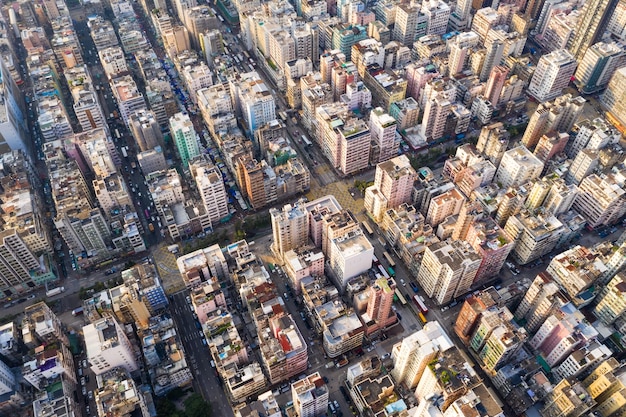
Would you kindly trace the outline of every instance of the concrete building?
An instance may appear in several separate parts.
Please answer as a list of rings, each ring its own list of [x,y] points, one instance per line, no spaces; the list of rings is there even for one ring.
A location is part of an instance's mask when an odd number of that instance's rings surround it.
[[[371,268],[374,251],[373,247],[359,227],[358,229],[339,237],[330,240],[328,250],[329,265],[336,277],[336,282],[339,288],[345,288],[349,280],[365,272]]]
[[[146,104],[142,93],[138,89],[136,84],[130,74],[111,80],[111,87],[120,111],[120,116],[128,126],[131,115],[138,111],[146,111]]]
[[[611,357],[613,353],[607,346],[596,341],[591,341],[590,343],[575,350],[553,371],[559,378],[564,379],[576,378],[583,373],[595,368],[599,363],[603,362]]]
[[[525,328],[532,334],[544,322],[547,317],[567,302],[567,300],[551,277],[549,273],[545,272],[540,272],[526,292],[520,304],[515,312],[515,316],[517,320],[526,320]]]
[[[410,203],[413,185],[417,175],[406,156],[402,155],[385,162],[379,163],[376,170],[375,182],[373,186],[367,188],[365,192],[365,208],[377,221],[381,221],[383,213],[388,209],[397,207],[404,203]]]
[[[518,214],[509,217],[504,227],[504,231],[517,243],[512,253],[515,260],[522,265],[526,264],[543,256],[553,250],[559,241],[564,232],[564,224],[553,215],[549,214],[544,215],[540,214],[533,214],[527,211],[523,211]]]
[[[626,399],[624,396],[624,390],[626,387],[626,374],[623,367],[619,367],[618,363],[614,358],[610,358],[599,365],[588,377],[583,380],[583,385],[594,400],[596,405],[595,410],[603,415],[612,415],[621,411],[626,405]]]
[[[430,0],[430,1],[422,3],[421,13],[426,17],[426,35],[442,35],[446,33],[451,10],[448,4],[440,0]]]
[[[505,152],[499,165],[495,180],[504,188],[515,187],[533,180],[539,177],[545,165],[538,159],[524,146],[519,146]]]
[[[515,242],[503,231],[491,217],[486,216],[474,220],[470,222],[464,240],[468,242],[481,259],[481,263],[474,279],[473,286],[475,287],[487,281],[498,274],[505,262],[509,254],[515,246]],[[467,220],[459,216],[457,226],[464,224]]]
[[[568,84],[576,69],[577,63],[573,55],[563,49],[559,49],[541,57],[528,87],[528,92],[540,102],[551,100],[559,96]]]
[[[548,394],[544,400],[544,407],[540,410],[543,417],[574,416],[581,416],[588,412],[595,404],[595,402],[585,389],[580,382],[574,381],[571,382],[565,379],[559,382]]]
[[[511,323],[512,315],[505,306],[503,309],[492,309],[487,311],[481,315],[479,322],[470,342],[470,346],[478,355],[483,364],[484,368],[492,373],[494,373],[519,352],[526,340],[526,330]]]
[[[494,108],[498,108],[499,103],[502,90],[507,79],[509,69],[503,66],[496,65],[492,69],[489,76],[485,90],[485,98],[492,104]]]
[[[436,96],[436,97],[427,101],[419,133],[426,140],[435,140],[441,138],[444,133],[447,119],[450,113],[452,105],[451,102],[439,95]]]
[[[626,125],[626,66],[615,71],[610,80],[607,88],[601,99],[601,102],[604,108],[609,114],[609,119],[611,123],[619,127]]]
[[[483,313],[485,312],[496,304],[490,291],[482,291],[467,298],[463,303],[454,325],[454,330],[457,335],[465,345],[469,345],[469,342],[475,330],[479,323]]]
[[[555,156],[563,152],[570,138],[570,134],[563,132],[558,133],[556,132],[549,132],[541,137],[538,142],[533,154],[545,165]]]
[[[584,178],[579,186],[579,194],[574,202],[573,207],[587,220],[587,224],[592,227],[597,227],[601,225],[609,225],[614,223],[626,213],[626,197],[625,192],[618,181],[613,175],[609,175],[600,177],[594,174],[591,174]]]
[[[392,358],[394,362],[394,367],[391,373],[397,384],[403,383],[410,388],[417,386],[426,368],[438,355],[440,351],[445,351],[455,346],[439,323],[434,320],[425,324],[422,329],[404,338],[401,342],[394,345],[392,349]]]
[[[426,34],[426,21],[423,16],[420,16],[420,7],[416,4],[407,3],[405,4],[398,4],[395,8],[395,22],[392,33],[392,39],[406,45],[412,45],[415,40]]]
[[[281,211],[275,208],[270,208],[270,215],[273,233],[273,242],[272,247],[276,254],[284,259],[285,254],[289,251],[302,248],[308,244],[309,220],[308,214],[304,208],[304,201],[301,200],[292,205],[290,204],[285,205]]]
[[[224,255],[219,245],[214,245],[207,248],[201,249],[180,257],[176,259],[178,269],[182,276],[186,287],[191,288],[201,284],[206,281],[210,281],[211,277],[215,277],[221,281],[230,277],[228,266]]]
[[[615,71],[626,64],[626,52],[623,47],[614,42],[610,43],[599,42],[590,46],[585,53],[575,73],[575,82],[580,91],[585,94],[593,94],[604,89],[608,84]]]
[[[460,33],[450,40],[450,51],[448,59],[448,69],[450,75],[456,75],[462,73],[465,69],[470,53],[471,49],[478,46],[480,39],[476,33],[471,31]]]
[[[596,306],[594,309],[594,314],[607,325],[613,324],[618,318],[623,317],[626,312],[626,276],[621,272],[619,272],[602,289],[597,297],[598,301]]]
[[[329,392],[328,388],[320,376],[319,371],[307,376],[303,379],[297,381],[291,385],[291,389],[292,399],[296,415],[299,417],[316,417],[327,412],[329,397]]]
[[[131,373],[139,369],[134,351],[129,340],[120,324],[112,317],[100,319],[88,325],[83,327],[83,331],[87,354],[87,358],[92,370],[96,375],[100,375],[115,368],[120,367]]]
[[[361,317],[366,327],[366,335],[371,335],[385,329],[389,326],[397,321],[396,315],[392,310],[392,305],[396,286],[394,281],[383,277],[376,280],[365,292],[368,299],[366,311]]]
[[[372,151],[373,156],[369,159],[375,160],[373,162],[379,163],[384,162],[393,158],[397,155],[399,146],[399,141],[397,140],[396,131],[398,124],[396,120],[382,109],[379,106],[370,113],[369,127],[374,147]]]
[[[146,151],[138,153],[137,156],[138,163],[142,172],[147,176],[153,173],[160,171],[164,171],[168,169],[168,165],[164,155],[161,147],[157,146],[156,148]]]
[[[433,227],[437,226],[441,223],[448,217],[454,215],[459,214],[463,205],[465,198],[457,188],[453,188],[447,191],[446,191],[439,195],[433,197],[430,201],[426,216],[426,222]]]
[[[140,110],[131,115],[129,119],[129,127],[138,146],[141,151],[147,151],[164,144],[160,126],[153,112],[148,110]]]
[[[191,174],[195,181],[196,186],[199,192],[207,214],[212,222],[217,222],[229,215],[228,202],[228,198],[222,175],[219,169],[213,165],[209,158],[203,157],[197,157],[189,161],[189,167]]]
[[[577,23],[577,29],[567,44],[567,48],[573,57],[579,61],[583,58],[588,48],[597,42],[603,35],[607,27],[608,22],[616,7],[618,0],[593,0],[587,2],[583,5],[579,19]]]
[[[499,122],[482,127],[476,147],[478,151],[484,154],[494,165],[499,166],[502,159],[508,147],[510,135],[504,128],[503,124]]]
[[[460,241],[444,241],[432,245],[425,250],[418,275],[417,280],[426,293],[430,297],[439,305],[445,304],[469,291],[481,263],[481,258],[467,243]]]
[[[242,75],[236,82],[231,81],[231,90],[237,91],[237,100],[245,121],[247,130],[253,135],[257,128],[272,120],[276,119],[274,98],[267,87],[256,72],[251,72]]]
[[[183,167],[187,170],[190,159],[191,160],[200,154],[198,139],[193,125],[188,115],[182,113],[178,113],[171,118],[170,119],[170,130]]]

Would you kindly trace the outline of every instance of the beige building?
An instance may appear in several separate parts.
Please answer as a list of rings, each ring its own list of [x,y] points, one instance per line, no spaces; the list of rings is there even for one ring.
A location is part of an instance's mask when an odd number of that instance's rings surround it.
[[[541,271],[533,281],[523,298],[515,313],[515,317],[518,321],[524,319],[526,322],[525,326],[528,331],[532,333],[542,325],[546,318],[568,302],[568,300],[553,280],[549,273]]]
[[[385,162],[379,163],[376,170],[375,183],[365,191],[365,208],[376,221],[380,222],[385,211],[388,209],[396,208],[402,204],[410,202],[414,183],[417,177],[417,175],[406,156],[402,155]]]
[[[212,222],[216,222],[224,218],[229,215],[228,202],[228,198],[221,172],[212,163],[206,156],[201,156],[191,160],[189,166],[191,174],[194,179],[207,214]]]
[[[271,207],[270,212],[273,234],[273,242],[272,247],[276,254],[283,258],[288,251],[303,248],[308,242],[308,233],[309,229],[308,218],[308,214],[303,207],[304,201],[300,200],[295,203],[284,205],[282,211]]]
[[[623,317],[626,312],[626,276],[624,273],[620,272],[604,286],[597,297],[597,304],[594,310],[594,314],[607,325],[614,323],[618,318]]]
[[[417,280],[428,296],[432,298],[437,304],[442,305],[448,303],[453,299],[461,296],[469,291],[481,263],[481,257],[464,241],[444,241],[432,245],[425,250],[418,275]]]
[[[459,214],[462,206],[465,201],[465,198],[457,188],[452,188],[444,193],[432,198],[430,202],[426,216],[426,222],[435,227],[441,223],[449,216]]]
[[[399,384],[403,383],[410,388],[414,388],[419,382],[427,366],[435,358],[441,350],[445,351],[454,345],[439,323],[434,320],[425,324],[422,329],[406,337],[400,342],[394,345],[392,349],[392,358],[394,362],[394,367],[391,373],[395,381]]]
[[[516,261],[523,265],[537,259],[553,250],[559,241],[565,230],[565,227],[562,222],[552,215],[531,214],[527,210],[513,216],[509,217],[504,227],[504,231],[517,243],[512,252]]]
[[[617,178],[610,174],[605,176],[600,176],[592,174],[582,180],[579,186],[579,193],[575,201],[573,206],[587,221],[589,226],[594,227],[613,224],[626,213],[626,193]]]

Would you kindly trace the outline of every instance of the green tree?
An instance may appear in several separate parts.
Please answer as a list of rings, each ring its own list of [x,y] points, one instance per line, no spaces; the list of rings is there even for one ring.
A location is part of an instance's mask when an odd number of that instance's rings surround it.
[[[211,404],[206,402],[199,394],[195,393],[186,398],[184,402],[185,408],[185,413],[186,417],[211,417],[212,413]]]

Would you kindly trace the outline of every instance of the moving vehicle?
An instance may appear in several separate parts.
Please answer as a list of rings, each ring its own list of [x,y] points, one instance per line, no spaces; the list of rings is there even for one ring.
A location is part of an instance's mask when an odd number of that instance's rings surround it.
[[[72,312],[73,317],[74,316],[83,315],[84,311],[83,307],[77,307],[79,308],[75,308]]]
[[[419,288],[414,282],[410,282],[410,285],[414,292],[417,293],[419,292]]]
[[[46,291],[46,296],[49,297],[51,297],[60,294],[65,291],[65,288],[61,286],[62,287],[57,287],[53,289],[49,290]]]
[[[369,236],[373,236],[373,230],[370,225],[368,221],[363,221],[362,223],[363,227],[366,231]]]
[[[428,313],[429,310],[428,309],[423,301],[421,296],[415,295],[413,297],[414,302],[417,306],[421,313],[425,314],[424,315]]]
[[[395,291],[395,297],[396,297],[402,306],[406,305],[406,300],[398,288],[396,288]]]
[[[385,251],[383,254],[384,257],[392,268],[396,266],[395,262],[393,260],[389,254],[389,253]]]

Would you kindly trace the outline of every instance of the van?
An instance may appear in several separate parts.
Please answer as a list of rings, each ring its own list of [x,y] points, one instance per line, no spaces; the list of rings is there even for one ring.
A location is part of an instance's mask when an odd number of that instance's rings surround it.
[[[216,366],[214,360],[212,360],[210,361],[211,367],[215,368]]]
[[[285,297],[283,297],[285,301],[288,301],[288,297],[286,292],[284,292],[283,296]]]

